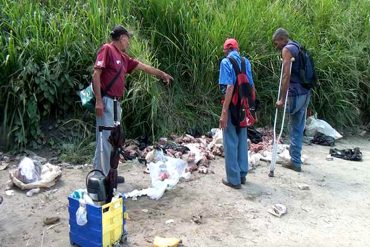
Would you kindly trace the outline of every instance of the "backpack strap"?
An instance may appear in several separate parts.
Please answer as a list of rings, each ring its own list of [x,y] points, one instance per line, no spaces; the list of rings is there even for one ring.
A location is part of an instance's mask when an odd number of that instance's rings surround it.
[[[228,56],[228,58],[232,65],[236,76],[236,82],[237,80],[237,76],[241,73],[247,74],[246,71],[246,62],[244,57],[241,57],[241,69],[240,69],[238,64],[235,58],[234,58],[230,56],[229,58]],[[235,82],[234,83],[235,85]]]
[[[112,79],[108,84],[106,89],[105,90],[101,89],[102,96],[106,96],[109,91],[121,73],[123,66],[123,61],[122,64],[119,70],[116,74],[114,78],[112,78]],[[110,44],[107,45],[111,48],[109,49],[114,49],[114,47]]]
[[[102,88],[102,96],[105,96],[111,88],[121,73],[123,66],[123,62],[119,70],[116,74],[114,78],[110,81],[106,89],[104,91]]]
[[[245,74],[247,74],[246,71],[246,62],[244,57],[242,57],[241,60],[241,72]]]

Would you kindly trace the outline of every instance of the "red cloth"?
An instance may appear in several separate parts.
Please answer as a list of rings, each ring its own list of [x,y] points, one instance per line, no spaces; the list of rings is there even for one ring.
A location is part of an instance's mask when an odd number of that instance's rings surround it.
[[[94,69],[102,69],[101,80],[101,86],[103,90],[108,86],[109,82],[113,79],[120,69],[123,63],[123,65],[120,76],[116,80],[110,90],[106,92],[108,96],[115,97],[122,97],[124,93],[125,79],[126,74],[131,73],[135,69],[139,62],[137,60],[133,59],[110,43],[111,44],[104,44],[100,49],[98,53],[94,67]]]

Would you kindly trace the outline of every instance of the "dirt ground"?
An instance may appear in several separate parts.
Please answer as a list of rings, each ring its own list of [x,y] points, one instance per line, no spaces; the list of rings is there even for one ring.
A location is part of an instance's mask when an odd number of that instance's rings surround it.
[[[156,201],[143,197],[135,201],[128,199],[127,204],[129,219],[127,224],[129,233],[128,246],[151,246],[155,236],[182,238],[184,246],[236,246],[369,246],[370,238],[370,199],[369,195],[370,185],[370,142],[368,138],[352,138],[337,141],[336,148],[351,148],[359,146],[363,154],[363,162],[354,162],[337,159],[330,161],[325,160],[330,148],[316,145],[309,146],[305,145],[303,153],[309,157],[308,164],[303,166],[303,172],[299,173],[277,166],[274,178],[269,178],[266,162],[248,174],[247,183],[241,190],[234,190],[221,184],[221,179],[224,175],[224,161],[220,157],[211,164],[214,174],[201,175],[195,172],[191,181],[179,183],[174,190],[166,192],[160,200]],[[8,179],[8,170],[0,171],[0,194],[5,199],[0,206],[0,246],[69,246],[68,204],[67,197],[74,189],[84,188],[84,180],[88,169],[64,169],[62,178],[54,188],[28,198],[23,191],[16,190],[13,196],[5,196],[5,184]],[[119,186],[119,191],[124,192],[148,187],[151,178],[143,173],[143,166],[137,163],[127,163],[120,167],[120,174],[124,174],[127,180],[125,184]],[[288,213],[279,219],[266,211],[275,203],[281,203],[287,206]],[[60,216],[61,222],[51,228],[42,224],[45,216]],[[299,190],[298,184],[309,184],[310,190]],[[191,221],[195,217],[203,216],[199,225]],[[175,222],[166,224],[171,218]]]

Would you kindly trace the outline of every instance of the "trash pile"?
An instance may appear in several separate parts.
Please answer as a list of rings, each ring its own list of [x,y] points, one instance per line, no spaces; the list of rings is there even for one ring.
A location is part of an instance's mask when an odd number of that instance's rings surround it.
[[[319,119],[318,120],[316,116],[309,116],[306,121],[305,134],[307,137],[311,138],[311,143],[326,146],[334,146],[335,144],[335,140],[342,138],[343,136],[338,132],[329,124],[326,121]]]
[[[358,147],[357,147],[353,149],[342,149],[342,150],[334,148],[331,148],[329,151],[330,156],[333,157],[340,158],[345,160],[356,161],[362,161],[362,153]]]
[[[139,161],[148,164],[154,160],[158,161],[158,157],[153,154],[159,154],[162,152],[166,158],[171,158],[180,159],[186,162],[186,171],[191,172],[198,171],[202,173],[208,173],[210,161],[215,159],[215,156],[223,156],[222,137],[222,131],[219,129],[212,129],[208,136],[203,136],[196,138],[188,134],[180,136],[173,135],[169,138],[160,138],[157,143],[151,146],[147,146],[146,144],[140,142],[140,140],[127,140],[124,149],[124,159],[128,160],[138,158]],[[147,174],[149,168],[147,165]]]
[[[187,134],[181,136],[171,135],[170,138],[161,138],[152,146],[148,146],[138,140],[128,140],[124,149],[124,157],[129,159],[138,158],[139,162],[146,163],[146,168],[145,173],[150,174],[151,180],[151,186],[146,189],[140,190],[135,190],[125,195],[135,200],[139,197],[145,195],[153,199],[157,200],[162,197],[165,191],[174,188],[181,178],[186,180],[191,178],[191,173],[197,171],[203,174],[211,173],[210,166],[210,161],[215,159],[216,156],[223,156],[222,133],[222,129],[213,129],[206,135],[197,137]],[[145,141],[145,138],[140,139]]]
[[[62,175],[62,171],[61,167],[49,163],[41,164],[43,163],[40,159],[24,157],[19,163],[17,168],[9,171],[10,178],[10,182],[9,186],[15,185],[22,190],[27,190],[27,196],[31,196],[40,192],[40,189],[45,188],[52,188]],[[7,191],[11,194],[10,188],[9,187]]]

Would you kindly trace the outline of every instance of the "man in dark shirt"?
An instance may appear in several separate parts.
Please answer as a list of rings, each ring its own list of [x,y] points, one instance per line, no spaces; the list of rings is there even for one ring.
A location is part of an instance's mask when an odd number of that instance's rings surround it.
[[[303,134],[305,126],[305,113],[309,103],[311,94],[310,90],[303,87],[301,83],[300,72],[299,72],[301,64],[299,56],[299,49],[300,45],[296,42],[289,39],[289,34],[285,29],[280,28],[275,31],[272,38],[275,47],[282,51],[283,67],[283,75],[280,98],[276,103],[276,107],[280,108],[284,107],[285,98],[288,97],[287,108],[286,110],[290,118],[289,128],[290,140],[290,153],[291,159],[289,164],[282,165],[285,167],[300,172],[302,163],[301,159],[301,155],[303,139]],[[293,56],[295,60],[294,60],[291,71],[290,73],[291,59]]]
[[[125,84],[125,76],[130,73],[136,70],[140,70],[152,75],[157,76],[168,84],[173,78],[166,73],[149,65],[147,65],[139,61],[128,56],[126,52],[128,48],[131,35],[123,26],[118,25],[112,30],[110,34],[112,42],[104,44],[99,50],[94,67],[93,80],[93,85],[96,101],[95,110],[96,108],[96,126],[113,126],[114,122],[113,115],[113,99],[121,100],[124,94]],[[94,161],[94,168],[97,169],[102,170],[105,175],[109,173],[110,164],[111,144],[107,141],[111,131],[103,130],[103,164],[101,164],[100,149],[100,140],[97,128],[96,134],[97,140]],[[121,108],[119,103],[117,111],[118,117],[118,122],[121,118]],[[118,183],[124,183],[124,178],[118,175]],[[109,84],[116,76],[116,79],[107,92],[107,89]],[[101,89],[105,92],[103,96],[101,93]]]

